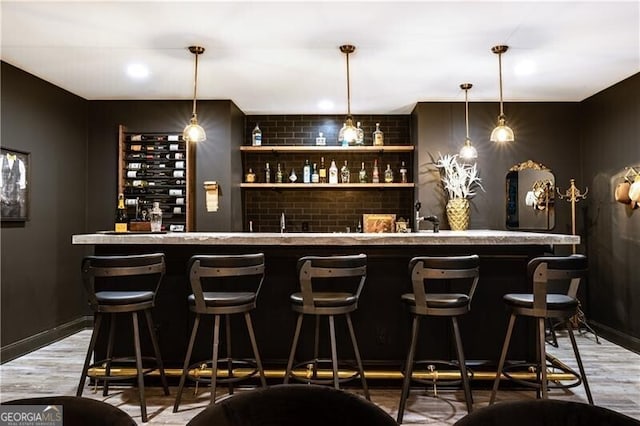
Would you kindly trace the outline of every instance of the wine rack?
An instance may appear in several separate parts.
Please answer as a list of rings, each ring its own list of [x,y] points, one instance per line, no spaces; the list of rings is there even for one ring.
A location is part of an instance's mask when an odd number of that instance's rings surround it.
[[[145,230],[149,212],[154,202],[158,202],[163,213],[163,231],[183,232],[190,231],[192,222],[190,204],[191,199],[189,166],[191,153],[188,144],[183,140],[181,132],[128,132],[124,126],[119,126],[119,147],[118,192],[124,194],[128,215],[132,224],[131,229]]]

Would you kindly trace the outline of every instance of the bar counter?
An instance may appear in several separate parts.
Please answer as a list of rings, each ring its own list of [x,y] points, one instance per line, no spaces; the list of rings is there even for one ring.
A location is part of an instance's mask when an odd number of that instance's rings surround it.
[[[578,244],[581,238],[570,235],[492,230],[442,231],[436,233],[429,231],[414,233],[283,233],[138,233],[116,234],[108,232],[72,236],[73,245],[92,245],[94,254],[102,255],[165,252],[168,270],[157,296],[154,313],[163,357],[167,366],[180,366],[184,357],[193,320],[187,305],[187,297],[191,290],[186,271],[187,260],[194,254],[235,254],[261,252],[265,253],[266,275],[256,309],[252,314],[260,352],[267,368],[284,368],[295,326],[295,315],[289,306],[289,295],[298,290],[296,262],[299,257],[309,255],[368,254],[367,278],[358,309],[352,316],[365,368],[400,370],[408,348],[410,329],[409,315],[400,300],[401,294],[412,291],[407,268],[411,257],[422,255],[453,255],[476,254],[480,255],[480,279],[470,313],[459,320],[466,357],[472,365],[495,365],[499,356],[508,318],[501,297],[508,292],[529,292],[525,275],[527,262],[533,257],[553,252],[555,246]],[[450,360],[456,358],[447,321],[437,318],[423,319],[418,353],[421,358]],[[521,321],[514,332],[509,360],[532,360],[535,353],[532,324]],[[192,360],[211,359],[212,320],[203,319]],[[236,356],[250,356],[251,352],[242,318],[232,320],[233,350]],[[304,322],[299,354],[300,359],[311,359],[313,344],[313,320]],[[339,318],[336,325],[339,352],[349,360],[353,357],[345,326]],[[118,334],[125,345],[131,340],[128,324],[122,324]],[[322,344],[326,343],[324,327],[321,332]],[[103,344],[96,351],[105,351]]]

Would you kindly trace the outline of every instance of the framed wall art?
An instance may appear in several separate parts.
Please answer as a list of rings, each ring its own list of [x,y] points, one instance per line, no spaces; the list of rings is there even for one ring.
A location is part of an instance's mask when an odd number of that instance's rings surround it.
[[[0,148],[0,189],[1,221],[27,221],[29,218],[29,193],[30,153],[6,148]]]

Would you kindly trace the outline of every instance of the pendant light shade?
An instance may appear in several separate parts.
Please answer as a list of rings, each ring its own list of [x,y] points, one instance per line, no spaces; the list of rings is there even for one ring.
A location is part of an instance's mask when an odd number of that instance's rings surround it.
[[[200,142],[206,140],[206,134],[203,128],[198,124],[196,108],[198,72],[198,56],[203,53],[205,49],[199,46],[190,46],[189,51],[195,55],[195,69],[194,82],[193,105],[192,116],[189,123],[185,128],[183,132],[183,139],[188,142]]]
[[[460,157],[464,160],[472,161],[478,158],[478,154],[476,148],[472,146],[471,141],[469,135],[469,120],[468,97],[468,90],[472,88],[473,84],[469,83],[460,84],[460,88],[465,91],[465,119],[466,135],[465,142],[459,153]]]
[[[500,100],[500,113],[497,125],[492,132],[490,138],[491,142],[512,142],[515,140],[513,131],[506,123],[506,118],[504,114],[503,103],[502,69],[501,59],[501,55],[508,50],[508,46],[504,45],[492,46],[492,52],[498,55],[499,65],[499,78]]]
[[[345,122],[339,133],[339,141],[343,144],[352,145],[356,144],[358,137],[358,130],[353,124],[353,119],[350,108],[350,78],[349,59],[349,55],[355,51],[355,46],[351,45],[343,45],[339,47],[341,52],[346,55],[347,97],[347,104],[348,108],[347,115]]]

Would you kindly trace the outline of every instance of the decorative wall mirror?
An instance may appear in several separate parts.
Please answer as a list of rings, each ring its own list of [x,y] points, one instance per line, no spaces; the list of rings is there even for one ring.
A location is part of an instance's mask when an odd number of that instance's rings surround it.
[[[550,169],[539,163],[528,160],[512,167],[506,175],[506,228],[512,230],[552,230],[555,225],[555,210],[554,206],[555,178]]]

